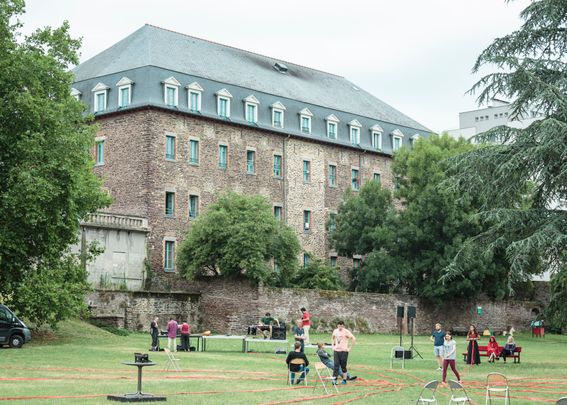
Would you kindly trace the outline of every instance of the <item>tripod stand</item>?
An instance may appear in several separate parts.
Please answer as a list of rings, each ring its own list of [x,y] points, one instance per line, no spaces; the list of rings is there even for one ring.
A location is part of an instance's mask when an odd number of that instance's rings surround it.
[[[414,318],[410,318],[409,320],[410,332],[411,340],[411,344],[408,350],[408,351],[412,352],[412,358],[413,356],[413,352],[422,359],[424,359],[423,358],[417,349],[414,345]]]

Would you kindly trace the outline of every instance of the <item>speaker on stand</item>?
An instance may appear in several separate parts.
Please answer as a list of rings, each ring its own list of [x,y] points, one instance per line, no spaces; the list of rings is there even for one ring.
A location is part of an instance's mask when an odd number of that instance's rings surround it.
[[[405,307],[403,306],[397,306],[396,314],[399,331],[399,336],[400,342],[399,346],[402,346],[402,336],[403,320]]]
[[[411,340],[411,344],[409,350],[411,356],[413,357],[413,352],[421,358],[423,359],[423,358],[417,349],[414,345],[414,321],[416,317],[416,307],[414,306],[408,306],[408,318]]]

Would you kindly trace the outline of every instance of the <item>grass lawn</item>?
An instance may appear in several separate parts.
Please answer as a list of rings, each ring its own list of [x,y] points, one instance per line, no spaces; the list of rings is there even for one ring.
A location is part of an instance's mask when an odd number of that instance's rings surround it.
[[[338,395],[326,396],[321,388],[313,391],[314,371],[309,375],[307,387],[286,385],[285,356],[267,352],[273,347],[257,345],[251,348],[266,352],[245,354],[237,351],[241,348],[240,342],[224,341],[209,342],[207,352],[178,353],[182,372],[164,372],[166,354],[149,352],[150,359],[159,364],[144,369],[143,391],[167,396],[167,403],[180,404],[272,404],[285,403],[338,404],[357,402],[361,404],[408,404],[415,400],[425,382],[441,378],[432,354],[432,345],[426,336],[418,336],[414,341],[423,358],[406,361],[406,369],[402,370],[398,364],[394,370],[389,368],[390,348],[400,342],[396,335],[359,335],[357,344],[349,357],[349,370],[360,380],[340,387]],[[63,322],[59,331],[53,336],[35,340],[21,349],[0,349],[0,401],[12,400],[24,404],[107,404],[106,395],[136,392],[136,368],[120,364],[125,361],[133,361],[133,352],[147,352],[150,342],[150,334],[135,334],[125,337],[117,336],[80,321]],[[521,364],[485,363],[471,368],[462,362],[462,357],[456,362],[465,386],[474,403],[484,404],[484,384],[487,373],[492,371],[503,372],[511,381],[512,404],[554,403],[559,397],[567,396],[567,336],[548,335],[545,339],[533,339],[528,335],[517,335],[516,340],[523,348]],[[449,388],[440,388],[436,397],[441,404],[449,401]],[[465,350],[464,338],[456,337],[458,353]],[[329,335],[315,335],[312,340],[330,340]],[[308,358],[315,362],[316,356],[310,351]]]

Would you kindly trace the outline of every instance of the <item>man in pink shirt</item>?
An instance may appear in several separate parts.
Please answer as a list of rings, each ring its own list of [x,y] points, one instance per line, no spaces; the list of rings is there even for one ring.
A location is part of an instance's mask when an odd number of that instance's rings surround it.
[[[334,366],[333,375],[335,379],[334,384],[336,384],[336,380],[339,375],[339,367],[341,370],[343,379],[342,384],[347,384],[347,365],[349,352],[356,341],[356,339],[350,331],[344,327],[344,321],[339,321],[336,328],[332,334],[332,346],[334,353]]]
[[[309,332],[311,324],[309,311],[308,312],[304,306],[300,309],[302,313],[302,327],[304,331],[305,340],[304,344],[310,344]]]
[[[167,325],[168,345],[169,350],[176,353],[177,349],[176,338],[178,330],[178,323],[172,318],[170,318],[170,320]]]

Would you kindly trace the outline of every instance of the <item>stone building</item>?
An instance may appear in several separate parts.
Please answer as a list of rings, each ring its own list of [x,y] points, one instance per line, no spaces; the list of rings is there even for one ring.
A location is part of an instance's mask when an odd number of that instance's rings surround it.
[[[230,190],[248,194],[260,194],[272,201],[275,214],[296,230],[304,250],[328,259],[332,265],[347,269],[357,265],[359,259],[339,258],[328,246],[327,221],[335,212],[345,189],[359,190],[365,181],[380,181],[384,187],[393,187],[394,181],[390,167],[392,153],[403,145],[408,145],[419,136],[428,136],[428,129],[340,76],[148,25],[75,68],[72,95],[88,105],[98,127],[95,150],[96,174],[100,176],[114,201],[108,212],[147,220],[148,263],[159,278],[175,280],[175,250],[192,223],[220,193]]]

